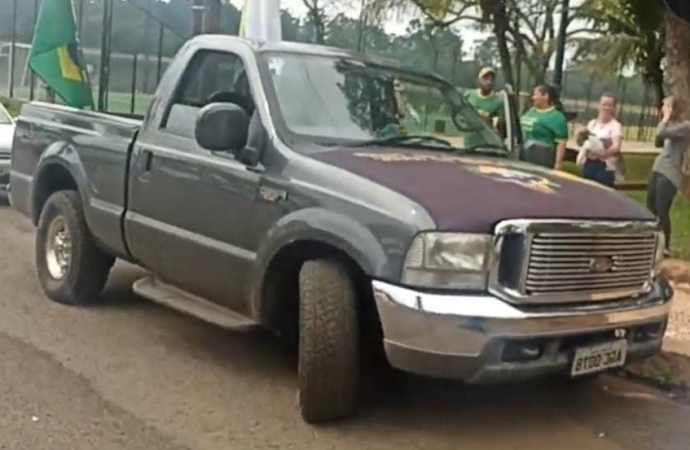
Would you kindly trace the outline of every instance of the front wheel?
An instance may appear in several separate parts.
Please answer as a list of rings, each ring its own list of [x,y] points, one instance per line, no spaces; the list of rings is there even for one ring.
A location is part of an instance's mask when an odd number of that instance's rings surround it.
[[[61,304],[74,305],[87,305],[97,301],[106,283],[114,258],[102,252],[96,245],[85,220],[81,198],[76,191],[59,191],[50,196],[41,213],[36,238],[36,265],[39,280],[44,291],[50,299]]]
[[[299,401],[302,417],[309,423],[320,423],[344,418],[353,414],[357,408],[359,376],[358,325],[355,290],[351,277],[343,265],[334,260],[315,260],[304,263],[299,278],[300,303],[299,314]]]

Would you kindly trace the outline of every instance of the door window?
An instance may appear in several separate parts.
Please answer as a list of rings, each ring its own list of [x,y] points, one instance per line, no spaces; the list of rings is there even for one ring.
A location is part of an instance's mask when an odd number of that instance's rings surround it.
[[[244,109],[251,116],[254,106],[244,65],[242,59],[236,54],[224,52],[206,51],[200,51],[191,60],[182,78],[168,111],[168,115],[163,119],[162,128],[169,133],[194,140],[194,128],[199,110],[210,103],[224,102],[236,104]]]

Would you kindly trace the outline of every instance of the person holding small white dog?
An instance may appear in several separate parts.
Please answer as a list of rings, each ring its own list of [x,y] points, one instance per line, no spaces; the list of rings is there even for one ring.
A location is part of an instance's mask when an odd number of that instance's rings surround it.
[[[582,177],[595,181],[612,188],[614,187],[620,156],[622,140],[622,126],[614,117],[616,101],[613,95],[605,93],[601,96],[598,108],[598,114],[597,118],[589,122],[587,128],[578,133],[577,142],[581,148],[577,161],[578,165],[582,167]]]

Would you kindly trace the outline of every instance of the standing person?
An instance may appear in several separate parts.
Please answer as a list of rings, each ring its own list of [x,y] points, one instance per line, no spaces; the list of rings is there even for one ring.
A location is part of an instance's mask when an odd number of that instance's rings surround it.
[[[673,97],[669,97],[664,100],[661,113],[661,119],[657,129],[656,146],[662,148],[654,163],[647,191],[647,206],[658,218],[665,237],[665,244],[664,255],[669,256],[671,232],[671,226],[669,213],[676,195],[682,183],[685,154],[690,144],[690,122],[682,120],[687,109],[687,103],[683,100]]]
[[[566,144],[568,137],[567,121],[564,114],[555,107],[556,99],[556,92],[552,87],[544,84],[535,87],[532,96],[533,106],[521,116],[521,124],[526,148],[528,149],[527,160],[558,170],[562,170],[566,151]],[[537,155],[537,148],[541,149],[543,154]]]
[[[504,121],[504,102],[500,95],[495,91],[496,74],[493,68],[485,67],[479,72],[478,79],[478,88],[465,92],[465,99],[490,126],[501,128],[500,124]],[[469,148],[480,145],[485,142],[479,133],[467,133],[464,138],[464,147]]]
[[[603,147],[603,152],[588,152],[582,170],[582,177],[595,181],[612,188],[614,187],[622,143],[622,126],[614,117],[615,113],[616,101],[613,95],[606,93],[601,96],[598,107],[598,117],[589,122],[586,131],[602,141]]]
[[[485,67],[479,72],[478,79],[478,88],[466,92],[465,98],[489,124],[494,125],[493,121],[503,116],[504,112],[504,101],[495,91],[496,75],[494,69],[489,67]]]

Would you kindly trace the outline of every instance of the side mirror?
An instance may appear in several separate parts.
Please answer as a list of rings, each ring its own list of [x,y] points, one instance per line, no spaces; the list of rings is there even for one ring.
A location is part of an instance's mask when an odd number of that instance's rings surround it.
[[[229,103],[211,103],[200,110],[196,120],[195,133],[196,142],[203,148],[212,151],[238,151],[244,148],[247,142],[248,136],[249,123],[250,119],[244,110],[239,106]]]

